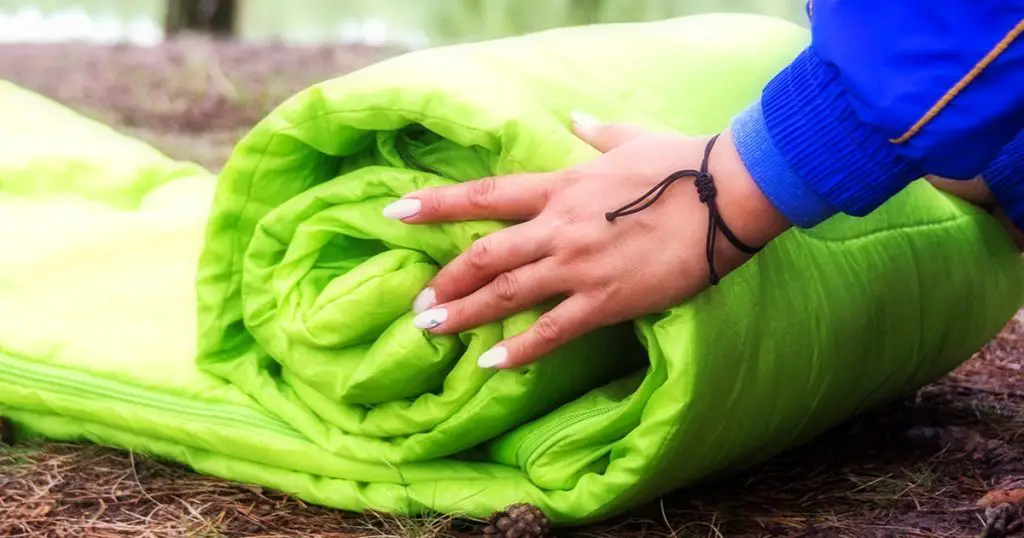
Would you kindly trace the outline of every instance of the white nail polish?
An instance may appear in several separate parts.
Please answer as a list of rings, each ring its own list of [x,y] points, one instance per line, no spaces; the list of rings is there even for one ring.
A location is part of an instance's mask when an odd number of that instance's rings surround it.
[[[590,128],[595,127],[600,124],[599,120],[588,114],[574,110],[571,114],[572,121],[579,127],[586,128]]]
[[[437,302],[435,293],[432,287],[427,287],[418,294],[414,300],[413,305],[413,311],[416,313],[421,313],[436,305]]]
[[[491,368],[500,366],[504,364],[508,357],[508,350],[503,346],[497,346],[483,353],[478,359],[478,366],[482,368]]]
[[[413,321],[415,327],[423,330],[436,328],[446,321],[448,317],[448,311],[444,308],[438,308],[436,309],[428,310],[417,315]]]
[[[421,209],[422,205],[419,199],[401,199],[386,206],[383,210],[383,215],[388,218],[395,219],[402,219],[416,215]]]

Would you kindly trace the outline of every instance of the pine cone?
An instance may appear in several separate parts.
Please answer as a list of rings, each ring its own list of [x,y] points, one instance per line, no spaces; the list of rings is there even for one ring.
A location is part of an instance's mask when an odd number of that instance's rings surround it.
[[[13,444],[13,425],[6,419],[0,416],[0,444],[11,445]]]
[[[550,522],[540,509],[530,504],[521,503],[508,506],[505,510],[493,513],[488,524],[484,529],[483,535],[488,537],[505,538],[544,538],[549,536],[549,528]]]

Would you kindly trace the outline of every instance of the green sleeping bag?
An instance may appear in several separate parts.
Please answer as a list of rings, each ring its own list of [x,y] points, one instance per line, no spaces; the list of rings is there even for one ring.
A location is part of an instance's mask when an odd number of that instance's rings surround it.
[[[719,13],[651,23],[582,27],[410,53],[312,87],[275,109],[240,142],[220,176],[177,161],[11,84],[0,88],[0,373],[0,410],[24,437],[93,442],[176,460],[202,473],[279,489],[314,503],[350,510],[414,514],[432,511],[481,517],[514,502],[534,503],[561,525],[604,519],[683,486],[747,467],[810,438],[864,410],[912,391],[956,367],[1000,330],[1022,303],[1022,258],[998,223],[987,213],[919,181],[867,218],[836,217],[812,230],[791,230],[716,287],[669,311],[590,334],[531,366],[509,371],[480,370],[475,358],[504,336],[526,329],[540,314],[535,309],[456,336],[431,336],[412,327],[411,301],[442,265],[502,223],[478,221],[414,227],[383,218],[380,209],[411,190],[498,174],[559,169],[596,156],[569,128],[569,111],[582,110],[600,118],[695,134],[718,132],[807,43],[807,32],[786,22],[757,16]]]

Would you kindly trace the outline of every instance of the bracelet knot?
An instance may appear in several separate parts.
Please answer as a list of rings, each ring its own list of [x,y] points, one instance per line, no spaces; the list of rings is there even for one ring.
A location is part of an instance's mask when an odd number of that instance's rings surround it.
[[[711,151],[719,135],[715,135],[707,143],[701,165],[699,170],[682,170],[672,173],[639,198],[614,211],[605,213],[606,220],[611,222],[620,217],[640,212],[654,204],[674,182],[682,178],[693,177],[700,202],[708,206],[708,220],[706,250],[706,255],[709,268],[709,284],[716,285],[721,281],[714,263],[715,248],[718,229],[739,250],[748,254],[755,254],[764,247],[753,247],[744,243],[729,229],[720,216],[716,200],[717,192],[713,177],[708,171],[708,163]]]

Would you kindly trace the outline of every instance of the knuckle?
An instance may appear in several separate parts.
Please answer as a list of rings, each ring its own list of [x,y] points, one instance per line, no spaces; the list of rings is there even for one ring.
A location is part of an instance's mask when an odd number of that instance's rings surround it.
[[[563,190],[568,185],[558,176],[554,176],[547,179],[538,180],[537,196],[546,204],[561,190]]]
[[[468,184],[466,192],[467,201],[471,205],[479,209],[489,209],[493,204],[494,195],[496,190],[496,180],[493,178],[484,178]]]
[[[615,284],[607,284],[604,282],[593,282],[591,286],[590,296],[594,305],[605,304],[614,301],[621,296],[621,288]]]
[[[581,167],[574,167],[563,170],[559,175],[558,182],[565,186],[573,185],[580,182],[587,176],[587,172]]]
[[[493,282],[494,293],[498,300],[504,303],[513,303],[519,295],[519,284],[517,278],[512,274],[507,272],[498,275]]]
[[[488,239],[479,239],[473,243],[468,252],[467,261],[470,266],[477,270],[484,270],[490,265],[492,257],[490,243]]]
[[[575,207],[569,207],[559,210],[559,216],[565,225],[571,225],[580,223],[585,219],[584,214],[581,210]]]
[[[552,239],[552,249],[559,260],[566,268],[570,268],[576,276],[588,275],[594,272],[595,268],[590,266],[596,253],[600,248],[599,235],[592,235],[581,232],[571,235],[565,234]],[[572,216],[560,216],[560,224],[564,226],[572,222],[565,220]]]
[[[542,315],[535,324],[534,330],[539,340],[549,343],[559,342],[565,332],[562,324],[558,319],[551,315]]]

